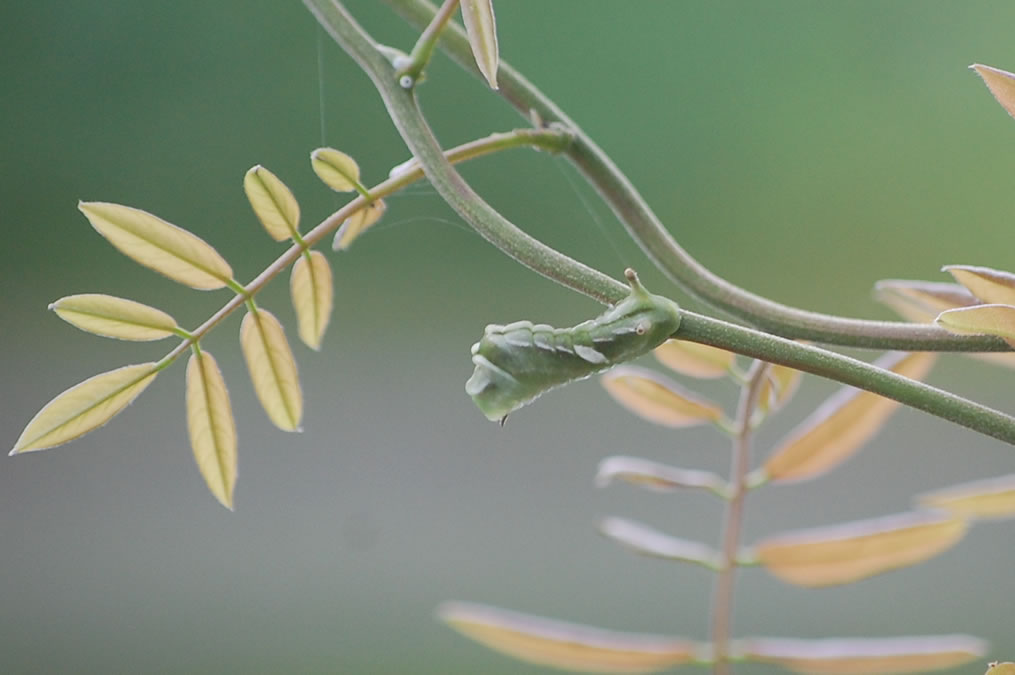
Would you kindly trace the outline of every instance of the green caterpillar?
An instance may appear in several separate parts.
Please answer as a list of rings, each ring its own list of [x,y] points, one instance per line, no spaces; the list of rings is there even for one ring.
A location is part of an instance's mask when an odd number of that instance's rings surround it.
[[[488,325],[481,340],[471,347],[472,360],[476,367],[466,384],[466,391],[489,420],[503,422],[511,412],[527,404],[548,390],[572,381],[585,378],[643,354],[661,344],[677,330],[681,319],[679,306],[670,299],[649,293],[641,284],[635,271],[627,268],[625,275],[632,289],[629,296],[597,317],[569,328],[554,328],[548,325],[521,321],[505,325]]]

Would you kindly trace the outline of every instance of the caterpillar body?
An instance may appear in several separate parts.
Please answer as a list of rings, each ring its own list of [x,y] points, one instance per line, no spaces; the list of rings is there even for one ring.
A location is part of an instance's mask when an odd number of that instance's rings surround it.
[[[546,391],[579,379],[583,379],[641,355],[661,344],[677,330],[681,319],[679,306],[670,299],[649,293],[641,284],[635,272],[629,269],[624,272],[631,289],[629,296],[597,317],[569,328],[561,328],[521,321],[505,325],[487,325],[483,337],[470,348],[475,369],[466,384],[466,391],[489,420],[503,422],[511,412],[529,403]]]

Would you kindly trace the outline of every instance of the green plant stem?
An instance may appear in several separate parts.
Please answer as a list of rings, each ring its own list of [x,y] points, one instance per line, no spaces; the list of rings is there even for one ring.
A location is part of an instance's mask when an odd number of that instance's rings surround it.
[[[447,161],[417,106],[414,94],[397,85],[392,67],[376,48],[376,44],[337,0],[303,0],[325,29],[364,70],[377,88],[397,129],[437,191],[474,229],[511,257],[533,270],[568,287],[604,302],[614,303],[626,296],[628,291],[625,285],[556,251],[523,232],[497,212],[474,192]],[[707,344],[826,377],[877,393],[1015,445],[1015,418],[943,391],[835,353],[690,312],[684,312],[680,328],[674,337]]]
[[[398,167],[395,174],[369,191],[370,199],[358,196],[310,230],[249,283],[234,289],[238,293],[234,297],[185,338],[182,342],[159,361],[157,367],[161,369],[166,367],[245,302],[253,302],[253,297],[276,276],[283,271],[359,210],[365,208],[371,201],[388,196],[423,178],[425,173],[411,160]],[[460,145],[447,152],[448,160],[454,162],[464,161],[507,149],[526,146],[551,152],[561,152],[572,141],[569,133],[560,129],[523,129],[510,132],[498,133]]]
[[[742,387],[736,418],[736,430],[733,441],[730,474],[728,480],[732,493],[726,507],[722,547],[720,554],[721,566],[716,578],[711,611],[712,618],[711,635],[714,662],[713,675],[727,675],[729,671],[729,646],[731,634],[735,576],[737,569],[737,556],[742,530],[745,497],[748,491],[746,480],[750,464],[750,451],[752,443],[752,426],[751,422],[768,368],[766,362],[755,360]]]
[[[798,309],[758,296],[727,281],[703,266],[678,244],[633,185],[602,149],[561,109],[523,76],[502,60],[498,70],[499,93],[527,119],[534,110],[547,122],[560,122],[575,133],[576,141],[566,155],[608,204],[646,254],[677,284],[705,302],[768,332],[791,338],[855,347],[920,351],[1008,351],[1012,348],[999,338],[984,336],[956,336],[936,326],[852,319]],[[440,45],[457,64],[482,79],[473,57],[464,29],[452,21],[441,34]],[[383,0],[410,23],[418,27],[427,25],[437,9],[425,0]]]
[[[423,71],[431,58],[441,31],[450,21],[459,6],[459,0],[446,0],[426,26],[409,56],[409,63],[397,71],[398,77],[409,77],[408,81],[400,81],[400,85],[404,88],[411,88],[418,82]]]

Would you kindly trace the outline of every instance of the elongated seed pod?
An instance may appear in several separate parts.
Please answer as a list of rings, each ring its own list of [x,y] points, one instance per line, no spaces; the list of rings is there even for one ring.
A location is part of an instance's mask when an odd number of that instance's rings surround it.
[[[677,330],[681,319],[679,306],[670,299],[649,293],[641,284],[635,272],[627,268],[625,275],[631,287],[629,296],[597,317],[569,328],[554,328],[548,325],[521,321],[505,325],[488,325],[481,340],[472,346],[471,351],[475,370],[466,384],[466,391],[489,420],[504,422],[508,414],[527,404],[548,390],[608,369],[619,363],[633,359],[660,345]]]

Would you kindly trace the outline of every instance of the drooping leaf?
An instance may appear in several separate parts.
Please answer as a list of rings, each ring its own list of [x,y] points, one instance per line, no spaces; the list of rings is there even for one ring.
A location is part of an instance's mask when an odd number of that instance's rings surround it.
[[[670,339],[655,349],[653,353],[659,361],[671,369],[684,375],[704,379],[714,379],[728,375],[731,368],[735,365],[736,357],[734,353],[711,346],[683,340]]]
[[[970,68],[976,72],[983,80],[994,97],[1009,114],[1015,117],[1015,74],[993,67],[974,63]]]
[[[236,423],[232,416],[232,407],[229,403],[229,394],[215,358],[206,350],[192,355],[187,363],[187,427],[197,467],[212,493],[225,508],[232,512],[232,491],[236,483]]]
[[[871,576],[922,562],[946,550],[958,542],[967,531],[967,522],[962,519],[931,512],[911,512],[884,517],[782,534],[767,538],[756,546],[756,558],[769,572],[785,582],[802,586],[817,587],[851,583]]]
[[[858,451],[886,422],[899,405],[896,401],[851,387],[844,387],[830,397],[799,425],[780,443],[763,465],[761,471],[770,479],[782,482],[806,480],[822,474],[837,466]],[[907,353],[893,352],[875,361],[875,365],[913,379],[923,379],[937,358],[934,353]]]
[[[319,350],[326,329],[329,323],[333,304],[333,290],[332,273],[326,257],[318,251],[309,251],[309,259],[301,256],[293,266],[290,281],[290,293],[298,324],[298,333],[302,341],[312,349]]]
[[[722,494],[726,492],[726,484],[721,477],[711,472],[678,468],[635,457],[613,456],[600,461],[595,483],[602,488],[612,481],[618,479],[659,492],[671,492],[682,488],[705,489]]]
[[[237,437],[235,423],[225,382],[214,358],[206,350],[192,355],[188,363],[186,375],[186,406],[189,437],[198,468],[208,487],[217,500],[227,508],[233,511],[233,495],[237,474]]]
[[[608,393],[619,403],[632,412],[647,420],[668,427],[679,428],[719,421],[723,416],[722,408],[717,404],[690,392],[649,370],[632,366],[620,366],[602,376],[601,381]]]
[[[317,175],[327,186],[336,191],[343,192],[354,191],[360,179],[359,165],[348,155],[332,148],[318,148],[311,153],[311,160],[312,168]]]
[[[134,301],[103,294],[79,294],[60,298],[49,306],[58,316],[79,329],[101,336],[136,341],[148,341],[160,339],[174,335],[178,329],[176,321],[165,312]]]
[[[117,204],[101,202],[81,202],[78,207],[95,229],[120,251],[137,262],[182,284],[201,290],[211,290],[224,287],[232,278],[231,266],[210,245],[195,235],[142,210]]]
[[[977,298],[985,304],[1002,304],[1015,305],[1015,274],[1008,272],[985,267],[962,265],[949,265],[941,269],[948,272]]]
[[[998,304],[986,304],[950,310],[941,313],[936,319],[936,323],[951,333],[967,335],[980,334],[992,335],[1000,337],[1011,344],[1015,344],[1015,306]]]
[[[154,362],[126,366],[94,376],[68,389],[49,402],[33,417],[20,436],[10,454],[41,450],[58,446],[83,435],[103,425],[133,401],[155,378],[158,372]]]
[[[269,418],[279,428],[286,431],[300,431],[303,403],[296,363],[279,321],[267,310],[260,309],[255,312],[248,312],[241,323],[240,342],[256,394]]]
[[[889,307],[909,321],[920,323],[931,323],[940,312],[950,309],[978,304],[978,300],[964,287],[959,284],[951,283],[904,280],[892,280],[879,280],[875,286],[875,299]]]
[[[808,675],[886,675],[894,673],[922,672],[954,667],[982,657],[988,647],[984,641],[968,635],[940,635],[885,638],[862,638],[810,640],[777,638],[748,638],[737,642],[736,651],[747,660],[779,665],[791,671]]]
[[[499,56],[495,17],[493,8],[492,0],[461,0],[461,9],[468,38],[477,66],[493,90],[498,89],[497,78],[497,71],[499,63]]]
[[[694,660],[696,645],[688,640],[656,635],[624,633],[557,621],[487,606],[468,603],[447,603],[438,609],[439,617],[462,634],[492,649],[526,662],[577,672],[612,673],[648,673],[661,671]]]
[[[1015,516],[1015,473],[997,477],[963,483],[917,497],[917,503],[929,507],[938,508],[967,519],[983,519],[1006,518]]]
[[[710,547],[701,543],[671,536],[634,521],[614,517],[604,519],[599,528],[603,535],[642,555],[670,560],[695,563],[711,569],[718,569],[721,563],[719,554]]]
[[[332,246],[333,250],[345,250],[367,229],[380,220],[386,210],[386,203],[379,199],[368,204],[348,218],[336,232]]]
[[[243,187],[254,212],[270,236],[276,241],[283,241],[298,233],[300,214],[299,205],[289,188],[273,173],[260,165],[256,165],[245,173]]]

